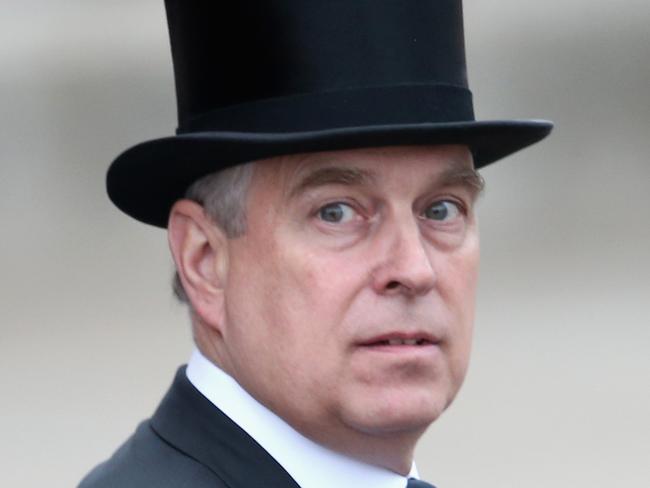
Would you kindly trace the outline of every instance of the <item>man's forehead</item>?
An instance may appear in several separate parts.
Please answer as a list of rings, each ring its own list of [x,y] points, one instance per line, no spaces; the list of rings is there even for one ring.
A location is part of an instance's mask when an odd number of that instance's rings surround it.
[[[366,166],[371,173],[379,164],[386,163],[402,164],[410,162],[424,162],[432,166],[473,166],[471,153],[466,146],[454,145],[423,145],[421,146],[395,146],[362,148],[346,150],[319,152],[285,156],[285,161],[296,168],[296,171],[310,171],[315,168],[330,166]]]
[[[394,146],[288,155],[260,162],[257,167],[262,170],[259,179],[261,184],[274,184],[284,187],[285,193],[294,194],[304,187],[339,183],[344,185],[375,184],[382,178],[393,172],[407,171],[415,168],[428,178],[438,177],[443,180],[462,179],[469,174],[479,176],[474,172],[472,154],[466,146]]]

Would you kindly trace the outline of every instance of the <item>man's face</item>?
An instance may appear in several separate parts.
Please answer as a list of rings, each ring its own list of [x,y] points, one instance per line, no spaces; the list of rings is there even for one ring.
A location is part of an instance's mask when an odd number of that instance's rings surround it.
[[[459,146],[377,148],[319,153],[272,159],[257,164],[247,200],[247,234],[228,242],[228,274],[225,283],[225,318],[221,365],[257,398],[304,433],[326,444],[344,443],[347,439],[421,432],[445,409],[461,386],[467,367],[471,341],[479,251],[477,227],[473,207],[478,190],[469,150]]]

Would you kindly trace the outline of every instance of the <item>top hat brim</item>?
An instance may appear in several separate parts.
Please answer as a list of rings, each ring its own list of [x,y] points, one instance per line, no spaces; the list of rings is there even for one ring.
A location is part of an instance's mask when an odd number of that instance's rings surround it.
[[[125,151],[112,163],[107,175],[107,190],[110,198],[118,208],[139,221],[160,227],[166,227],[170,210],[175,201],[183,197],[188,187],[196,180],[210,173],[247,162],[281,155],[371,147],[402,145],[432,145],[455,144],[468,146],[473,155],[475,168],[481,168],[541,140],[551,132],[553,123],[542,120],[508,120],[504,121],[478,121],[381,125],[286,133],[214,132],[195,132],[143,142]]]

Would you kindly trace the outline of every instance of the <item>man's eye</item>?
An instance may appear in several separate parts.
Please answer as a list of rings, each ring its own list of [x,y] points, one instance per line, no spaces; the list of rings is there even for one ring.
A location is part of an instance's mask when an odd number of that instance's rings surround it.
[[[319,211],[319,218],[325,222],[334,223],[343,223],[351,220],[354,216],[355,212],[348,204],[337,202],[323,206]]]
[[[443,200],[445,201],[439,201],[434,203],[425,209],[424,214],[425,218],[437,221],[446,221],[455,219],[461,214],[459,205],[451,201]]]

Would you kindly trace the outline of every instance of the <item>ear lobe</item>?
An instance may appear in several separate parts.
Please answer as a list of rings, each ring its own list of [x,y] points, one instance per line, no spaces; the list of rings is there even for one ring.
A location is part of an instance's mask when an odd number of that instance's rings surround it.
[[[179,200],[172,206],[168,223],[168,236],[169,244],[181,282],[196,314],[211,327],[219,328],[222,321],[223,303],[223,291],[227,268],[227,239],[223,231],[206,216],[202,206],[190,200]]]

